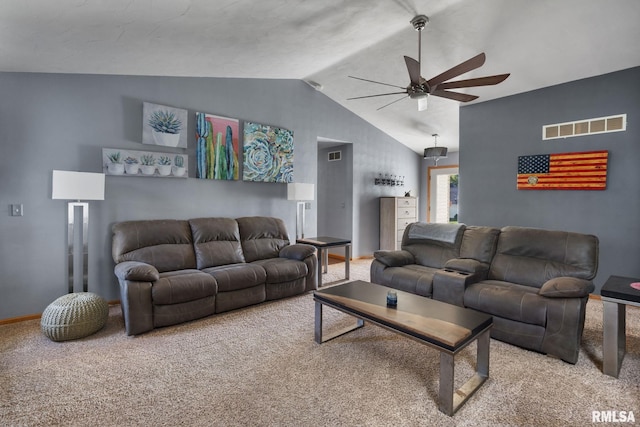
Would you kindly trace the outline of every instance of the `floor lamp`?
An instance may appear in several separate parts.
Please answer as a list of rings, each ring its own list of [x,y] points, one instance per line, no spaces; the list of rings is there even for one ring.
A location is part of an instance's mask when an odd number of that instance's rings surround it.
[[[52,181],[52,199],[75,200],[68,203],[68,253],[69,293],[74,293],[74,276],[75,252],[74,245],[76,228],[81,233],[83,255],[81,260],[82,270],[83,291],[88,292],[88,240],[89,206],[86,200],[104,200],[105,184],[105,175],[101,173],[93,173],[53,170]],[[82,216],[82,229],[79,229],[76,214],[76,207]]]
[[[305,201],[310,201],[314,200],[314,184],[308,183],[289,183],[287,187],[287,199],[297,201],[296,214],[296,239],[300,238],[304,238],[305,218]]]

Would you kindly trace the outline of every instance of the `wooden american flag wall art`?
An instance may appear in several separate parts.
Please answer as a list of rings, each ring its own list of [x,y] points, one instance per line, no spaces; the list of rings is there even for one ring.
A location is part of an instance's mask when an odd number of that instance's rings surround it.
[[[531,155],[518,157],[517,190],[606,190],[608,151],[598,151]]]

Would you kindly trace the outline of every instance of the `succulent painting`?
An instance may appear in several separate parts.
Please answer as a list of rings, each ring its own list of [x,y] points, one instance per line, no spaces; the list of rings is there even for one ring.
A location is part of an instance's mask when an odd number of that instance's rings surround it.
[[[157,110],[152,113],[148,121],[149,126],[153,128],[157,132],[171,134],[178,134],[182,128],[182,122],[177,118],[175,114],[169,111],[163,110]]]
[[[184,167],[184,159],[182,156],[178,155],[176,155],[174,161],[175,166],[178,167]]]
[[[109,161],[114,164],[121,164],[122,162],[121,153],[119,152],[114,152],[107,155]]]
[[[141,164],[144,166],[153,166],[156,164],[156,160],[153,155],[146,155],[146,154],[141,156]]]
[[[171,165],[172,161],[171,160],[168,156],[161,156],[159,159],[158,164],[160,165],[167,166]]]
[[[138,159],[134,157],[128,156],[128,157],[124,159],[124,163],[127,164],[137,164],[139,163]]]

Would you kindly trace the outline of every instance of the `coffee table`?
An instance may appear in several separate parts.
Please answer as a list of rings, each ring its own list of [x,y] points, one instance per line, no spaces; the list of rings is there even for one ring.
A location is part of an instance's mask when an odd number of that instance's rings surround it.
[[[349,280],[350,262],[350,258],[351,240],[347,239],[325,236],[314,237],[297,239],[295,242],[312,245],[318,249],[318,287],[322,286],[322,274],[328,271],[328,250],[332,248],[344,247],[345,255],[345,279]]]
[[[631,283],[640,282],[640,279],[617,276],[610,276],[601,289],[601,297],[603,304],[603,373],[617,378],[626,352],[626,305],[630,305],[640,307],[640,290],[635,289],[630,286]]]
[[[315,342],[320,344],[364,326],[364,322],[367,321],[415,340],[440,351],[440,375],[438,405],[440,411],[451,416],[476,392],[489,376],[490,329],[493,325],[492,316],[409,293],[396,290],[398,303],[396,308],[389,308],[386,304],[387,293],[391,288],[362,281],[354,281],[314,292],[315,310]],[[459,389],[454,391],[454,356],[469,344],[477,340],[477,361],[475,374]],[[356,324],[327,336],[323,336],[323,324],[322,317],[323,305],[333,308],[358,318]]]

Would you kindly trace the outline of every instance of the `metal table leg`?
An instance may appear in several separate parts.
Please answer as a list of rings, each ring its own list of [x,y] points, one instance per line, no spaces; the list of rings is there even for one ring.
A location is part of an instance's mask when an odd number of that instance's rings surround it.
[[[456,411],[473,395],[486,380],[489,375],[490,332],[488,328],[487,330],[480,334],[477,339],[477,354],[476,373],[462,386],[454,392],[454,354],[443,351],[440,354],[440,378],[438,404],[439,410],[449,416],[453,416]]]
[[[617,378],[619,373],[626,350],[626,305],[621,303],[607,301],[603,298],[603,373]]]

